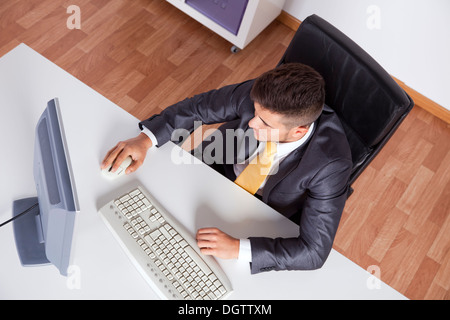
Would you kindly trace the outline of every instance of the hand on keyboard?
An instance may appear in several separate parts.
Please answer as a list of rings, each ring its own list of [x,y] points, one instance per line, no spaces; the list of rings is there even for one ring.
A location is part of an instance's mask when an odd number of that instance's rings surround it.
[[[196,240],[202,254],[215,256],[219,258],[226,259],[237,259],[239,255],[239,239],[234,238],[230,236],[222,231],[216,228],[202,228],[197,231]]]

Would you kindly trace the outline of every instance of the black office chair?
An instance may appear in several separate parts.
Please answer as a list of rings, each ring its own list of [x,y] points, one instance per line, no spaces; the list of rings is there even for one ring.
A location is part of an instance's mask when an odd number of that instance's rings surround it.
[[[284,54],[279,64],[294,62],[304,63],[312,67],[322,75],[326,83],[326,104],[336,112],[343,125],[351,148],[353,163],[353,168],[349,181],[349,197],[353,191],[351,185],[374,158],[394,133],[414,105],[413,101],[406,93],[380,65],[360,47],[340,31],[323,19],[316,15],[310,15],[301,24]]]

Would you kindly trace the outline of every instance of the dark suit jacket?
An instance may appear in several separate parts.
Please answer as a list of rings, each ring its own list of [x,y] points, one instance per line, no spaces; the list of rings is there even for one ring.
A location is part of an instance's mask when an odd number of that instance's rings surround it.
[[[322,115],[316,122],[314,131],[306,143],[291,153],[280,163],[278,173],[268,178],[261,199],[270,206],[299,225],[299,236],[295,238],[280,238],[272,239],[260,237],[250,238],[252,251],[251,273],[273,270],[308,270],[320,268],[329,255],[347,197],[348,181],[352,166],[350,149],[344,131],[336,114],[325,105]],[[240,84],[228,86],[186,99],[166,109],[162,113],[140,123],[140,127],[145,126],[153,132],[161,145],[170,140],[172,132],[178,127],[193,131],[194,121],[201,121],[205,124],[226,123],[220,127],[224,138],[228,137],[226,129],[248,129],[248,121],[254,117],[254,106],[249,96],[253,81],[248,81]],[[211,165],[233,181],[235,176],[231,163],[242,160],[241,156],[245,157],[256,148],[257,144],[245,143],[245,150],[240,150],[238,142],[232,155],[224,148],[221,162]],[[206,142],[200,148],[205,148],[210,142]],[[215,154],[213,159],[219,158]]]

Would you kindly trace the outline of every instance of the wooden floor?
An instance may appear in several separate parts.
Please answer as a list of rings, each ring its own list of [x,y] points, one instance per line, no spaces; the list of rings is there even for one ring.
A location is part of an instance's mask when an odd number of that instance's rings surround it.
[[[140,119],[144,119],[185,97],[224,85],[246,80],[274,67],[295,33],[277,20],[244,50],[237,54],[230,54],[231,45],[162,0],[79,0],[75,1],[51,0],[0,0],[0,56],[23,42]],[[382,280],[410,299],[450,299],[450,126],[416,106],[389,143],[354,185],[355,192],[348,200],[337,235],[334,248],[364,268],[374,265]],[[69,16],[65,8],[76,3],[81,9],[81,30],[70,30],[65,26]]]

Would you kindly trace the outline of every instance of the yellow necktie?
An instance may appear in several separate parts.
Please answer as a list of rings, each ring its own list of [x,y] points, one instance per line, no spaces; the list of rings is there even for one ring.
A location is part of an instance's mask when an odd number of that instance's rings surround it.
[[[236,179],[234,182],[252,194],[255,194],[267,176],[270,170],[274,156],[276,152],[276,144],[273,142],[267,142],[264,150],[257,155],[248,165]]]

